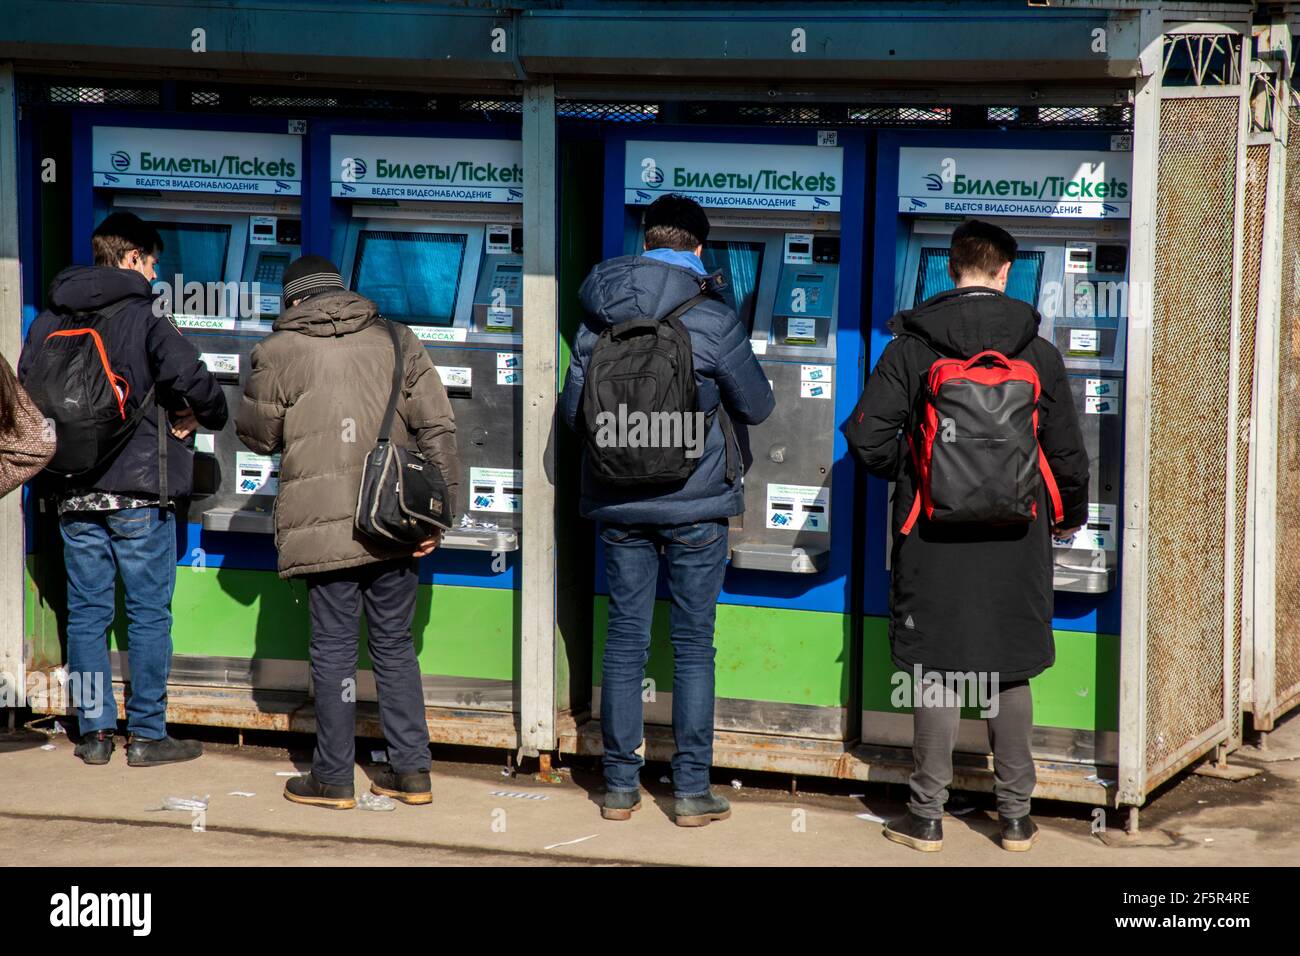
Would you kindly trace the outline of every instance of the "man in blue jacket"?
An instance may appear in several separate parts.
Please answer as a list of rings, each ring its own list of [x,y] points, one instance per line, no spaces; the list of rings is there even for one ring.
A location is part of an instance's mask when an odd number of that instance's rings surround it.
[[[588,364],[601,329],[633,319],[662,319],[700,293],[708,297],[680,316],[691,340],[699,408],[709,423],[700,460],[686,482],[664,489],[612,488],[596,479],[584,456],[580,509],[583,516],[600,522],[609,592],[608,630],[603,661],[601,713],[606,793],[601,814],[607,819],[626,820],[640,806],[639,771],[645,760],[637,753],[644,739],[642,690],[661,555],[666,558],[671,637],[674,651],[673,720],[676,750],[671,762],[677,825],[701,826],[730,816],[729,802],[710,791],[714,708],[714,621],[728,553],[728,517],[744,513],[743,487],[739,473],[728,481],[728,439],[721,415],[711,414],[719,405],[740,428],[763,422],[775,408],[771,387],[750,346],[746,330],[721,296],[722,276],[708,274],[700,258],[710,225],[702,208],[690,198],[667,194],[648,207],[644,218],[645,250],[642,255],[618,257],[596,265],[579,290],[587,317],[577,336],[561,401],[567,424],[577,429]]]
[[[110,312],[104,344],[112,371],[126,379],[129,401],[155,390],[155,402],[125,444],[95,471],[58,490],[58,510],[67,576],[69,673],[77,676],[79,725],[83,740],[76,752],[87,764],[107,764],[114,748],[117,711],[113,695],[106,633],[113,621],[115,580],[121,575],[128,619],[129,696],[126,703],[128,730],[127,763],[131,766],[150,766],[192,759],[202,754],[201,742],[171,739],[166,730],[166,689],[172,655],[170,606],[175,583],[177,548],[175,516],[169,502],[160,502],[160,458],[158,428],[166,428],[167,498],[188,496],[192,489],[194,447],[189,440],[198,425],[214,431],[222,429],[229,415],[222,388],[200,360],[198,351],[156,307],[151,282],[162,243],[157,230],[130,213],[113,213],[93,232],[93,266],[72,266],[59,273],[50,285],[49,309],[37,317],[28,332],[18,368],[23,380],[62,315]],[[103,689],[99,700],[86,700],[89,688]]]

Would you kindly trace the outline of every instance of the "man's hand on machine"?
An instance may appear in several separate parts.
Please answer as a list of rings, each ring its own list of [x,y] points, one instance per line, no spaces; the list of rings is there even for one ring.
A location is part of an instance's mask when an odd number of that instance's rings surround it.
[[[1069,528],[1062,529],[1059,526],[1053,529],[1053,536],[1058,540],[1063,541],[1071,539],[1083,526],[1080,525]]]
[[[171,434],[178,439],[184,441],[197,430],[198,423],[193,411],[188,407],[172,414],[170,425]]]
[[[420,542],[419,549],[413,552],[413,557],[418,558],[424,557],[432,553],[437,547],[441,541],[442,533],[440,530],[432,536]]]

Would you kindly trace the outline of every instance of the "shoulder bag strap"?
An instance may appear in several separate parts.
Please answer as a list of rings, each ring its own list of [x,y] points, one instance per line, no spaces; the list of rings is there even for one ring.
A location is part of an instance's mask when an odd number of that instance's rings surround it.
[[[382,423],[378,439],[380,443],[388,442],[402,385],[403,358],[399,335],[395,324],[391,321],[384,319],[394,348],[394,365],[393,380],[389,400]]]

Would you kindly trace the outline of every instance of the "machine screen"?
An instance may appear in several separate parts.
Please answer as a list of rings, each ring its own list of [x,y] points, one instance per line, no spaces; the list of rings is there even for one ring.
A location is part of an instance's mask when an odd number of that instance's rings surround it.
[[[705,244],[702,257],[703,264],[709,273],[722,272],[728,286],[723,292],[729,304],[752,335],[757,290],[765,244],[761,242],[737,241],[710,241]]]
[[[376,302],[382,316],[411,324],[449,326],[453,322],[463,259],[468,237],[464,234],[364,230],[359,234],[352,284],[354,290]]]
[[[165,245],[156,267],[157,282],[175,282],[175,275],[183,275],[184,282],[215,283],[225,280],[226,261],[231,229],[230,225],[191,223],[154,223]]]
[[[1044,263],[1044,253],[1040,251],[1022,251],[1017,253],[1009,275],[1006,292],[1008,296],[1027,302],[1036,308]],[[954,287],[948,272],[949,249],[945,248],[922,248],[914,304],[914,308],[933,296]]]

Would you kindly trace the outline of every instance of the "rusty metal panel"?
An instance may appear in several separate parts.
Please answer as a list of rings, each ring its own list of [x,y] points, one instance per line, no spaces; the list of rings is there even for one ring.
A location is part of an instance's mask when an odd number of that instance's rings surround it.
[[[1239,102],[1236,97],[1170,98],[1161,102],[1152,307],[1148,501],[1146,641],[1144,748],[1147,780],[1187,763],[1228,735],[1225,714],[1225,582],[1230,543],[1226,531],[1232,491],[1228,486],[1231,404],[1233,259]]]
[[[1300,274],[1300,108],[1292,108],[1289,115],[1282,230],[1281,299],[1278,367],[1276,535],[1274,662],[1274,710],[1262,716],[1267,726],[1300,695]]]

